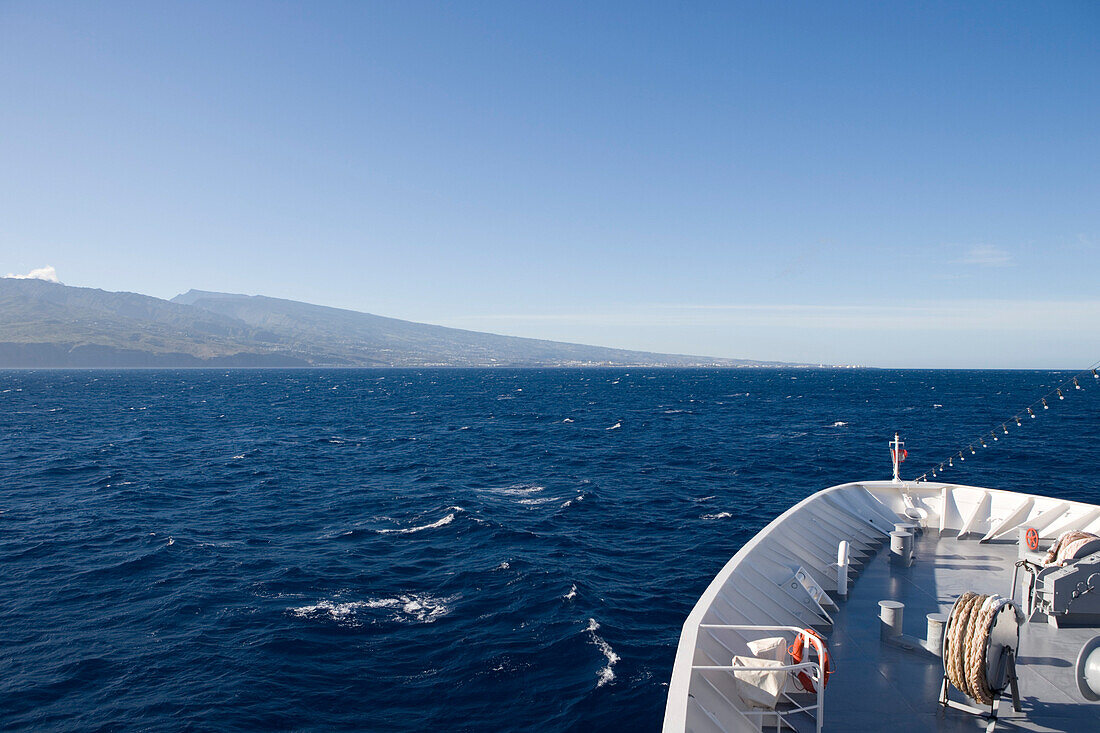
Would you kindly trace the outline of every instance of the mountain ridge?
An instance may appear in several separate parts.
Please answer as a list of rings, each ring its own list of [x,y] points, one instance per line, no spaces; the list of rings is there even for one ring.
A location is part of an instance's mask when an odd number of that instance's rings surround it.
[[[140,294],[70,286],[39,280],[0,278],[0,368],[41,367],[278,367],[579,366],[779,366],[783,363],[654,353],[469,331],[266,296],[191,290],[167,300]]]

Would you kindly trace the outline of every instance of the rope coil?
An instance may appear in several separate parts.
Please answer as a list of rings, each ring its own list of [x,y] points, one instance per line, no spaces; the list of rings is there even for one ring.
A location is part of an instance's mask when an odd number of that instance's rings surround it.
[[[1044,561],[1044,565],[1063,565],[1067,560],[1075,558],[1077,550],[1090,541],[1100,539],[1097,535],[1079,530],[1070,530],[1061,534],[1049,550]]]
[[[1012,601],[1002,596],[976,594],[968,591],[962,595],[954,605],[949,620],[944,652],[944,666],[946,675],[951,685],[981,704],[992,704],[995,691],[989,685],[987,656],[990,644],[990,637],[996,615]]]

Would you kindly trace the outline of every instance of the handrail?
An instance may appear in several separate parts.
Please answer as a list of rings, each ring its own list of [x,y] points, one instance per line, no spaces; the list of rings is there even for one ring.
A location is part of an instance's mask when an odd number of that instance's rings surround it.
[[[819,662],[806,661],[801,663],[775,666],[754,667],[735,665],[691,665],[691,671],[720,671],[732,673],[743,672],[785,672],[808,671],[815,683],[816,703],[812,705],[800,705],[784,691],[781,696],[796,707],[782,712],[777,709],[769,710],[739,710],[743,715],[760,716],[775,714],[777,732],[785,722],[783,717],[803,712],[813,715],[817,733],[822,732],[824,712],[823,706],[824,698],[823,670]],[[719,624],[708,624],[700,623],[697,628],[704,629],[709,628],[726,630],[783,631],[805,637],[805,645],[810,645],[810,631],[800,627],[775,625]]]
[[[817,671],[819,674],[813,679],[816,681],[821,678],[820,671],[821,669],[819,664],[815,662],[803,662],[798,664],[777,666],[755,667],[736,665],[693,665],[691,669],[698,670],[710,670],[714,671],[729,670],[744,672],[767,671],[771,672],[804,670],[811,671]]]
[[[722,624],[700,623],[698,628],[717,628],[739,630],[780,631],[778,630],[789,631],[798,634],[805,634],[806,629],[800,627],[785,625],[765,625],[743,624]]]

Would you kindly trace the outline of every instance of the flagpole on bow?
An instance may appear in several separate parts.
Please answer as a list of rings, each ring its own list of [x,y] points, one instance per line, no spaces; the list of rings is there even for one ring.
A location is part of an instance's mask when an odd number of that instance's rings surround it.
[[[893,483],[902,483],[900,476],[900,464],[904,461],[907,456],[907,452],[904,447],[904,442],[900,441],[898,433],[895,433],[894,439],[890,444],[893,466]]]

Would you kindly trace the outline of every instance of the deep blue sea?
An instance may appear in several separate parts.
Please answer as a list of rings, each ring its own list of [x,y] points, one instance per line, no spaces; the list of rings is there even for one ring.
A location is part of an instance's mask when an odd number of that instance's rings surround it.
[[[904,474],[913,477],[1060,382],[1070,373],[995,371],[573,369],[569,370],[418,370],[66,371],[0,372],[0,730],[654,730],[659,727],[679,628],[700,592],[731,555],[775,515],[808,494],[836,483],[890,477],[888,441],[896,429],[909,442]],[[1100,382],[1093,380],[955,468],[945,479],[1098,502]]]

